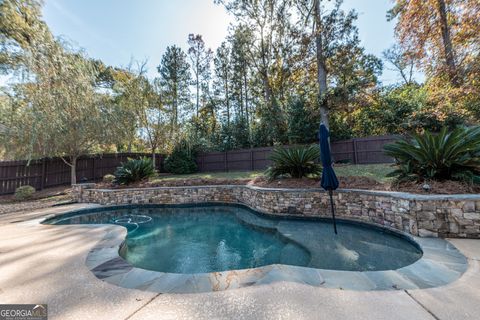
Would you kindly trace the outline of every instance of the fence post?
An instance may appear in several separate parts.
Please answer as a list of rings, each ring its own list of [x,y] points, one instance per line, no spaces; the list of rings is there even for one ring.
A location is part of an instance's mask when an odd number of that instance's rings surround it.
[[[254,161],[253,154],[253,150],[254,149],[250,148],[250,163],[251,171],[255,170],[254,169]]]
[[[160,165],[158,171],[159,169],[159,173],[164,172],[164,164],[165,156],[162,152],[162,154],[160,154],[159,158],[161,159],[160,161]]]
[[[46,174],[46,160],[44,157],[42,160],[41,183],[40,184],[40,190],[43,190],[45,186]]]
[[[95,183],[96,180],[96,162],[95,160],[96,156],[94,155],[92,159],[93,160],[92,167],[92,178]]]
[[[224,171],[227,172],[228,172],[228,164],[227,155],[227,151],[225,151],[224,154]]]
[[[353,156],[354,160],[353,163],[356,164],[357,164],[358,160],[357,147],[356,140],[357,139],[353,138],[353,152],[354,158]]]

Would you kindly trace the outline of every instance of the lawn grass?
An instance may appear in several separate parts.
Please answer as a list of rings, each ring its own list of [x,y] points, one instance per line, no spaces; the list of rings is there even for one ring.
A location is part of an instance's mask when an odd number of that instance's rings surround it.
[[[263,174],[263,171],[233,171],[231,172],[216,172],[214,173],[210,172],[189,174],[179,175],[167,175],[153,178],[150,182],[154,182],[157,180],[163,180],[161,181],[180,179],[252,179]]]
[[[371,164],[369,165],[339,165],[335,166],[335,171],[338,176],[363,176],[372,178],[380,182],[385,182],[391,179],[385,176],[392,171],[392,167],[388,164]],[[157,177],[152,179],[151,182],[162,180],[162,181],[180,179],[252,179],[262,175],[264,171],[235,171],[233,172],[201,173],[178,175],[168,175]]]
[[[388,174],[393,171],[391,164],[370,164],[366,165],[338,165],[334,167],[335,171],[338,176],[362,176],[372,178],[380,182],[387,182],[392,180],[394,178],[387,177],[387,173]]]

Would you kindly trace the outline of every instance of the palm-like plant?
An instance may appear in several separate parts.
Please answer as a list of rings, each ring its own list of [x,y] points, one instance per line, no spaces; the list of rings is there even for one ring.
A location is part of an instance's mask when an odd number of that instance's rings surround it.
[[[284,175],[294,178],[301,178],[310,175],[319,175],[322,171],[321,165],[317,162],[320,156],[320,151],[318,146],[310,146],[304,147],[278,148],[274,149],[269,159],[274,163],[265,171],[265,175],[271,180]]]
[[[121,184],[129,184],[135,182],[141,181],[155,175],[155,170],[152,159],[145,157],[138,159],[130,159],[126,162],[121,164],[114,173],[115,177],[115,182]]]
[[[405,180],[420,180],[424,179],[441,180],[459,180],[480,183],[480,127],[473,127],[469,128],[459,127],[450,132],[445,127],[437,134],[433,134],[427,131],[421,135],[414,135],[411,141],[405,140],[401,140],[385,146],[385,154],[391,156],[396,159],[397,169],[389,175],[394,176],[400,181]]]

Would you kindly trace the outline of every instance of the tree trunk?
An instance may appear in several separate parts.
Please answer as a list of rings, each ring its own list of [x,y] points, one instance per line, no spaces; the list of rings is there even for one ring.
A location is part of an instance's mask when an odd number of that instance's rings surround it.
[[[250,144],[250,122],[249,115],[248,100],[247,75],[246,70],[244,70],[243,77],[244,92],[245,98],[245,104],[246,120],[247,124],[248,140]]]
[[[228,127],[227,135],[228,133],[227,141],[228,147],[226,148],[230,149],[232,147],[231,144],[231,139],[230,120],[230,101],[229,92],[228,81],[229,81],[227,72],[224,72],[224,84],[225,96],[225,100],[227,115],[227,129]]]
[[[228,75],[224,74],[224,80],[225,78],[224,84],[225,96],[225,100],[227,111],[227,126],[230,127],[230,103],[229,88],[228,84],[229,78],[228,80]]]
[[[77,157],[71,157],[70,169],[71,173],[71,185],[73,185],[77,183],[76,175],[76,171]]]
[[[156,168],[156,148],[152,148],[152,163],[155,170]]]
[[[259,70],[262,78],[262,82],[264,89],[264,96],[265,102],[268,108],[269,108],[273,111],[274,107],[274,103],[273,94],[269,79],[268,69],[268,58],[266,57],[267,53],[266,54],[267,49],[265,48],[265,44],[263,36],[263,29],[262,27],[261,36],[261,59],[262,63],[261,64],[260,70]]]
[[[199,77],[197,74],[196,78],[196,116],[198,119],[199,113]],[[198,74],[198,65],[197,67],[197,72]]]
[[[318,97],[320,112],[321,122],[324,123],[327,128],[329,128],[329,110],[327,98],[327,72],[326,67],[325,58],[323,54],[323,46],[321,33],[322,29],[321,12],[321,0],[315,0],[315,6],[314,10],[315,18],[315,35],[316,49],[317,71],[317,79],[319,88]]]
[[[178,120],[178,93],[177,84],[174,84],[173,92],[172,111],[171,135],[172,137],[176,129]]]
[[[445,58],[447,68],[450,81],[455,87],[458,83],[456,63],[455,62],[455,57],[451,40],[450,31],[450,27],[448,24],[447,12],[446,5],[444,0],[437,0],[437,7],[440,19],[440,25],[442,36]]]
[[[177,98],[175,98],[173,102],[173,119],[172,123],[171,134],[172,134],[172,136],[176,129],[178,120],[178,113]]]
[[[399,72],[401,77],[404,81],[406,85],[410,84],[410,80],[408,79],[406,74],[405,74],[404,70],[399,68]]]
[[[262,72],[262,76],[264,88],[264,96],[267,106],[273,110],[274,104],[273,98],[272,95],[272,90],[269,82],[269,78],[266,70],[265,72]]]

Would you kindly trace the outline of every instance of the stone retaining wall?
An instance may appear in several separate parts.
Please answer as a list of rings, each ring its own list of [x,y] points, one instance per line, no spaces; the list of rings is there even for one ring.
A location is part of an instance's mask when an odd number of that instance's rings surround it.
[[[480,195],[418,195],[396,192],[387,192],[363,190],[337,190],[334,195],[337,216],[341,218],[374,223],[400,230],[418,236],[480,238]],[[201,186],[167,187],[128,189],[95,189],[93,184],[80,184],[73,187],[73,195],[78,202],[96,203],[106,205],[131,204],[173,204],[207,202],[218,202],[241,203],[261,212],[279,215],[298,215],[324,217],[330,217],[328,194],[320,189],[272,189],[247,186]]]

